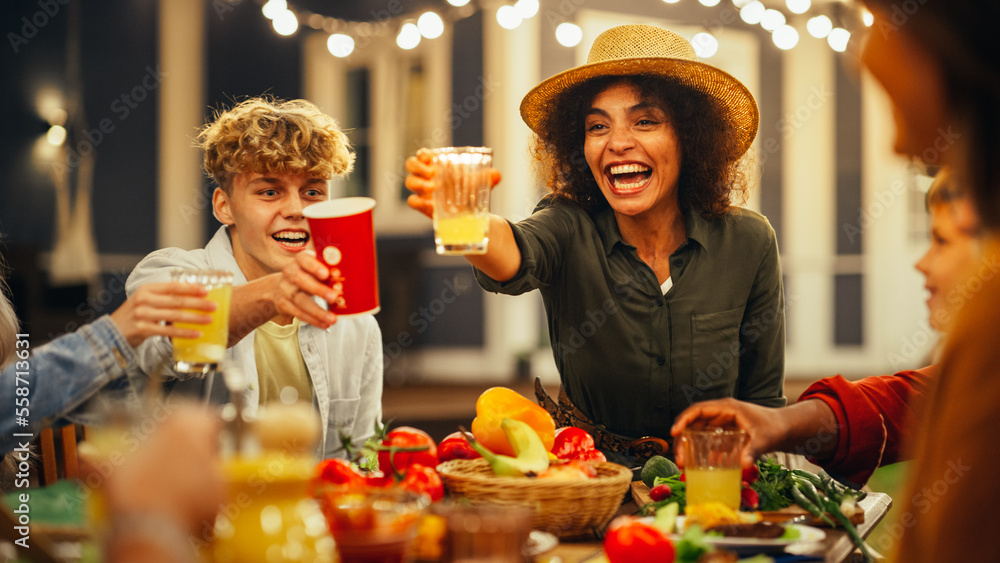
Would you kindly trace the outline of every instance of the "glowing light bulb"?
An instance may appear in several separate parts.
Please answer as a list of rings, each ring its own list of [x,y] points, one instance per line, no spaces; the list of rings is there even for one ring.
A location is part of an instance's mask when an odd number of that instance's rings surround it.
[[[565,22],[558,25],[555,31],[556,38],[560,45],[567,47],[576,47],[582,40],[582,29],[577,25],[569,22]]]
[[[868,27],[872,26],[874,22],[874,17],[872,13],[866,9],[862,9],[862,19],[865,26]]]
[[[772,41],[779,49],[788,50],[796,46],[799,40],[799,34],[792,26],[784,25],[775,30],[772,34]]]
[[[456,7],[460,7],[464,6],[468,4],[470,0],[447,0],[449,4]]]
[[[504,28],[510,30],[517,28],[521,24],[522,20],[521,16],[515,8],[509,5],[504,5],[499,8],[496,13],[496,18],[499,25]]]
[[[444,24],[439,15],[432,11],[428,11],[421,15],[417,21],[417,26],[422,36],[431,39],[439,37],[444,33]]]
[[[754,0],[740,9],[740,16],[746,24],[754,25],[760,23],[766,11],[765,6],[758,0]]]
[[[763,15],[760,23],[763,28],[768,31],[773,31],[786,23],[785,17],[783,13],[774,9],[767,9]]]
[[[285,10],[273,18],[272,23],[274,30],[280,35],[285,36],[289,36],[295,33],[300,25],[295,14],[289,10]]]
[[[331,34],[327,41],[327,47],[331,54],[340,58],[344,58],[350,55],[353,51],[355,47],[355,41],[348,35],[336,33],[338,34]]]
[[[523,20],[529,19],[537,14],[539,10],[539,0],[518,0],[513,6]]]
[[[716,54],[718,50],[719,44],[718,40],[712,34],[705,32],[701,32],[694,35],[692,39],[692,46],[696,54],[700,58],[709,58]]]
[[[811,0],[786,0],[786,5],[789,10],[790,11],[795,14],[802,14],[809,10],[811,6]]]
[[[824,15],[820,15],[809,19],[806,26],[807,32],[812,36],[818,39],[822,39],[828,36],[833,27],[832,22],[828,16]]]
[[[263,15],[269,19],[272,20],[283,12],[288,10],[286,0],[268,0],[262,8]]]
[[[67,132],[65,128],[59,125],[51,126],[46,135],[47,142],[54,146],[61,146],[65,141],[67,136]]]
[[[718,5],[720,0],[699,0],[699,2],[703,5],[708,7],[712,7]]]
[[[678,0],[661,0],[665,3],[670,4],[675,4],[680,1]]]
[[[421,37],[420,31],[416,24],[407,21],[401,28],[396,38],[396,42],[399,47],[405,50],[409,50],[414,48],[420,43]]]
[[[851,34],[845,28],[833,28],[827,37],[827,42],[832,49],[838,52],[844,52],[850,39]]]

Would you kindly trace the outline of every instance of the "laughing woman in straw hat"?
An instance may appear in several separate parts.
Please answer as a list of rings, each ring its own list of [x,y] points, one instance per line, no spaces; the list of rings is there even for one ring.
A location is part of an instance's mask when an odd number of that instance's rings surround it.
[[[738,165],[758,130],[758,108],[746,87],[727,73],[696,60],[691,44],[672,32],[648,25],[628,25],[608,30],[596,39],[586,64],[548,78],[528,93],[521,105],[521,116],[537,136],[534,153],[550,191],[531,216],[515,225],[495,215],[490,224],[488,254],[468,257],[483,288],[512,295],[539,288],[548,316],[549,333],[564,393],[557,405],[536,385],[539,396],[560,423],[594,431],[599,447],[612,458],[629,463],[664,450],[672,420],[692,402],[729,396],[767,406],[783,406],[784,317],[781,274],[774,231],[762,215],[730,204],[746,195],[746,183]],[[409,206],[432,216],[430,155],[423,151],[407,160]]]

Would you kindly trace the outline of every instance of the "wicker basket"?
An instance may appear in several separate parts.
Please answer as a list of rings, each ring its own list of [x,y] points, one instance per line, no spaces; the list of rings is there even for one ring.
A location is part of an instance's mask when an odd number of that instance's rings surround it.
[[[517,477],[498,477],[483,458],[470,460],[454,460],[443,463],[437,468],[447,490],[453,498],[466,498],[473,504],[487,503],[528,506],[533,509],[533,528],[549,532],[563,538],[590,535],[600,530],[608,523],[622,503],[629,488],[632,472],[624,466],[609,462],[594,463],[598,477],[583,481],[566,481]]]

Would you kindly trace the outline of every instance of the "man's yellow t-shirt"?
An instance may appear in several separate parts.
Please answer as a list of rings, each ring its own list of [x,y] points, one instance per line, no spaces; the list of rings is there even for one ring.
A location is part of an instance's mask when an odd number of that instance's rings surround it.
[[[298,401],[312,402],[312,390],[310,378],[299,347],[298,335],[299,319],[294,319],[292,323],[283,326],[270,320],[256,329],[254,339],[254,351],[260,388],[259,395],[259,404],[264,405],[271,401],[279,401],[282,388],[293,387],[297,392]]]

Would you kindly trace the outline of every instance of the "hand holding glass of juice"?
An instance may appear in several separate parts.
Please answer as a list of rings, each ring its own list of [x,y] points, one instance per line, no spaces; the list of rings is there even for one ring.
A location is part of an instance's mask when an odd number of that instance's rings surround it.
[[[740,505],[741,473],[741,452],[748,436],[744,430],[710,427],[699,429],[688,429],[683,432],[683,439],[687,503],[691,505],[718,502],[723,504],[734,510],[739,510]]]
[[[432,150],[432,165],[435,169],[433,198],[434,204],[433,224],[435,235],[436,250],[438,254],[484,254],[487,250],[489,221],[489,202],[491,187],[492,149],[485,147],[447,147]]]
[[[207,325],[176,322],[177,327],[197,330],[201,332],[201,338],[173,338],[174,370],[183,373],[196,373],[205,374],[219,370],[228,345],[229,317],[233,276],[231,272],[218,270],[177,269],[171,272],[171,281],[202,285],[208,292],[206,299],[217,304],[217,309],[209,314],[213,320]],[[191,311],[204,315],[204,311]]]

